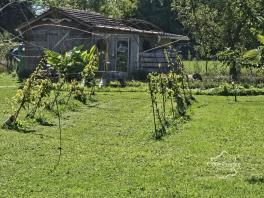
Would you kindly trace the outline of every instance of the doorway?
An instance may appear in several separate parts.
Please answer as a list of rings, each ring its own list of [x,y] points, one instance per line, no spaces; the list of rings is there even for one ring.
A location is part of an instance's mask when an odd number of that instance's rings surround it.
[[[129,45],[129,38],[119,38],[117,39],[116,52],[116,71],[127,72],[128,72],[129,60],[129,52],[130,54]]]

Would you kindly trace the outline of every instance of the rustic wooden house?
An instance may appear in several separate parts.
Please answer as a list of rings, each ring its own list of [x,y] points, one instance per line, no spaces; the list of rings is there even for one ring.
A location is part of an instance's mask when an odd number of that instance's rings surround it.
[[[31,71],[35,68],[39,61],[41,55],[45,49],[50,49],[62,53],[66,52],[76,46],[82,45],[88,49],[96,43],[100,53],[100,71],[110,74],[114,74],[118,76],[129,77],[136,71],[154,71],[161,67],[166,66],[167,62],[163,54],[163,50],[159,47],[172,41],[179,42],[185,42],[189,40],[188,37],[164,32],[156,26],[148,22],[136,19],[120,20],[116,20],[106,17],[101,14],[91,11],[87,11],[62,8],[50,8],[48,11],[30,21],[21,25],[17,29],[25,41],[24,62],[26,70]]]

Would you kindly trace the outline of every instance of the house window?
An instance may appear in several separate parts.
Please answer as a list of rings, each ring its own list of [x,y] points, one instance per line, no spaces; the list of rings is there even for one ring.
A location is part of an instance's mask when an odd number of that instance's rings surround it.
[[[106,40],[102,39],[99,39],[96,44],[97,47],[99,52],[104,51],[106,51],[107,45]]]

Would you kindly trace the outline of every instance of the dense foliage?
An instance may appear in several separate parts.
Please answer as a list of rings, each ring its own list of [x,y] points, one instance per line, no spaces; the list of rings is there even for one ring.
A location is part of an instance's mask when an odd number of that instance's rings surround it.
[[[234,87],[234,84],[227,83],[223,83],[223,84],[217,87],[209,89],[203,90],[199,89],[192,91],[195,93],[193,94],[201,95],[220,96],[253,96],[264,95],[264,89],[262,88],[257,88],[253,86],[246,87],[242,85],[238,84],[237,83]]]
[[[182,117],[186,115],[187,108],[191,103],[194,98],[189,88],[189,81],[187,76],[184,71],[184,67],[178,54],[175,59],[170,58],[169,53],[176,53],[173,49],[169,49],[164,52],[166,56],[169,63],[170,73],[152,73],[148,75],[149,83],[149,91],[151,100],[153,116],[154,120],[155,138],[159,139],[167,133],[166,128],[170,125],[169,119],[175,121],[178,117]],[[168,100],[170,105],[170,110],[167,108],[168,104]],[[167,112],[170,111],[170,113]]]
[[[18,44],[12,40],[12,38],[10,34],[6,32],[1,33],[3,34],[0,33],[0,59],[4,59],[10,50]]]
[[[13,99],[13,112],[3,125],[4,128],[18,129],[19,126],[18,117],[23,109],[27,112],[27,118],[35,118],[37,110],[45,109],[54,110],[54,106],[58,108],[58,103],[63,103],[67,105],[69,101],[72,97],[83,103],[87,103],[88,92],[84,86],[83,82],[90,81],[94,81],[96,71],[98,67],[98,58],[96,46],[93,46],[90,51],[81,51],[81,48],[75,48],[69,52],[68,52],[63,55],[50,51],[46,51],[44,56],[36,69],[25,82],[22,88],[17,90],[17,94]],[[79,72],[80,79],[78,82],[76,79],[69,81],[68,77],[71,71],[76,70],[77,65],[79,69],[82,64],[82,71]],[[90,96],[95,92],[93,88]],[[70,55],[71,59],[67,59]],[[94,83],[90,85],[94,87]]]
[[[191,0],[174,0],[173,7],[174,10],[179,13],[180,17],[184,24],[190,31],[196,43],[202,58],[208,54],[212,55],[219,50],[223,50],[227,47],[232,49],[239,48],[248,48],[257,45],[254,33],[252,33],[251,28],[263,29],[264,23],[264,16],[263,12],[264,4],[262,0],[221,0],[207,1],[201,0],[197,1]]]
[[[180,34],[187,34],[187,32],[184,28],[181,21],[178,18],[178,14],[171,9],[171,5],[173,1],[174,0],[139,0],[137,6],[137,8],[135,12],[134,17],[145,20],[151,22],[159,27],[165,31]]]
[[[112,1],[106,0],[63,0],[59,1],[55,0],[35,0],[35,4],[42,6],[67,7],[75,8],[80,9],[89,9],[106,14],[107,15],[114,18],[120,18],[126,16],[131,16],[134,11],[135,11],[137,3],[137,0],[116,0]]]
[[[258,67],[262,67],[263,69],[264,65],[264,35],[259,34],[257,37],[261,45],[259,46],[258,47],[258,48],[247,51],[243,56],[244,59],[249,61],[253,66]]]

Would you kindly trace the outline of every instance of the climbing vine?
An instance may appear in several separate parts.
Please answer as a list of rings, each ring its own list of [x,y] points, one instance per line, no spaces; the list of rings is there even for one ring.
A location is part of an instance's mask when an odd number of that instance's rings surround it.
[[[170,126],[170,121],[176,120],[177,118],[186,116],[186,113],[189,105],[195,100],[190,89],[189,81],[187,75],[184,70],[184,66],[182,61],[174,49],[171,48],[164,51],[165,56],[168,62],[169,73],[152,73],[148,75],[149,89],[150,96],[151,100],[152,109],[154,124],[154,135],[156,139],[159,139],[167,133],[166,129]],[[172,57],[170,53],[174,53],[174,58],[170,58]],[[170,111],[167,110],[170,109]]]
[[[71,98],[78,100],[85,104],[94,92],[93,86],[95,86],[95,82],[89,86],[91,91],[89,92],[85,85],[85,81],[94,82],[95,80],[95,73],[98,67],[98,59],[97,50],[94,46],[88,51],[82,51],[81,47],[77,47],[70,51],[62,55],[52,51],[46,51],[44,54],[42,59],[36,69],[26,81],[21,89],[18,89],[16,94],[13,98],[13,112],[3,124],[2,127],[9,129],[18,129],[19,125],[18,118],[23,110],[26,112],[26,117],[31,119],[35,118],[36,112],[42,109],[55,110],[59,108],[55,105],[63,103],[67,106]],[[74,74],[74,78],[72,78],[72,74]],[[65,95],[66,97],[66,103],[65,100]]]
[[[20,130],[21,126],[18,118],[23,110],[26,114],[26,118],[30,119],[34,119],[37,111],[45,108],[46,109],[54,111],[58,117],[59,131],[59,154],[58,161],[54,168],[55,170],[60,162],[62,151],[62,135],[61,114],[59,105],[61,104],[68,105],[71,98],[78,100],[86,105],[87,100],[91,99],[91,95],[94,95],[95,77],[95,73],[97,70],[99,62],[96,47],[93,46],[89,51],[82,51],[80,46],[62,55],[52,51],[46,51],[42,59],[36,69],[26,81],[21,89],[18,89],[16,94],[13,98],[13,112],[3,124],[2,127],[6,129]],[[85,86],[87,81],[90,82],[89,87],[92,91],[89,92]],[[40,123],[44,123],[43,119]],[[40,119],[37,117],[36,121]]]

